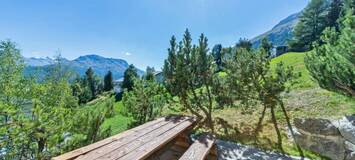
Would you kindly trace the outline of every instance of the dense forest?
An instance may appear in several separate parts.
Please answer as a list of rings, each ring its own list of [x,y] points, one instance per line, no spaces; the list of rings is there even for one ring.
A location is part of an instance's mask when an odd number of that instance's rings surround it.
[[[88,68],[83,77],[72,73],[66,65],[62,63],[60,53],[56,58],[56,64],[47,70],[43,79],[36,78],[37,74],[24,75],[25,64],[17,44],[9,40],[0,41],[0,159],[48,159],[55,156],[89,144],[160,117],[172,114],[185,114],[197,117],[199,125],[193,130],[196,134],[205,131],[215,134],[218,138],[257,146],[261,148],[276,150],[283,153],[319,159],[319,156],[304,149],[296,143],[285,140],[287,129],[293,137],[293,118],[308,116],[341,116],[355,113],[355,0],[311,0],[302,13],[289,43],[289,50],[296,53],[287,53],[282,57],[295,56],[288,59],[281,59],[273,54],[273,45],[266,37],[262,40],[259,48],[254,48],[248,39],[241,38],[234,46],[226,47],[219,44],[209,46],[206,35],[200,34],[197,43],[193,45],[192,36],[187,28],[181,40],[177,40],[175,36],[171,37],[166,59],[162,68],[163,80],[159,81],[154,68],[148,66],[143,76],[139,76],[135,67],[131,64],[124,73],[124,77],[120,86],[123,92],[117,93],[113,91],[115,85],[111,70],[103,77],[96,76],[92,68]],[[313,98],[308,96],[319,96],[314,99],[323,99],[330,104],[323,108],[321,102],[311,102],[315,109],[289,107]],[[300,56],[303,67],[291,64]]]

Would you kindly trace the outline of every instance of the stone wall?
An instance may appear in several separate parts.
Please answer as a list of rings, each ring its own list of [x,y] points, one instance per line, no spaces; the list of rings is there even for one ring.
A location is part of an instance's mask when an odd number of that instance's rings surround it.
[[[342,118],[338,120],[318,119],[313,118],[301,119],[294,119],[295,140],[301,147],[319,154],[334,160],[355,160],[355,115],[353,116],[347,116]]]

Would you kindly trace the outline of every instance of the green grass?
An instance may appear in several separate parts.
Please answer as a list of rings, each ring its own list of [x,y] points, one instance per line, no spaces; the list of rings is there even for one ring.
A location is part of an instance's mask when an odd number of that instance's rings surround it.
[[[301,73],[300,77],[296,79],[297,83],[291,87],[290,92],[284,94],[284,102],[289,115],[291,119],[308,117],[315,118],[319,118],[338,119],[345,115],[350,115],[355,113],[355,100],[351,98],[323,89],[318,86],[317,82],[313,81],[305,65],[304,59],[307,53],[301,53],[289,52],[271,60],[271,69],[274,70],[279,62],[283,62],[285,66],[292,66],[295,72]],[[228,123],[227,132],[225,127],[217,125],[217,129],[219,133],[219,138],[251,145],[254,140],[252,134],[261,113],[261,106],[255,106],[255,111],[251,114],[244,114],[239,108],[227,108],[220,110],[214,111],[214,118],[219,117],[224,119]],[[262,131],[258,137],[259,141],[257,147],[274,150],[276,149],[277,137],[270,119],[271,115],[267,112],[263,126]],[[293,143],[289,141],[286,135],[286,124],[284,116],[279,107],[276,110],[276,116],[280,123],[283,140],[283,146],[286,152],[286,153],[297,156],[298,152]],[[305,154],[308,158],[315,159],[321,159],[321,157],[305,150]],[[220,76],[225,76],[223,72]]]
[[[102,105],[107,101],[109,100],[114,102],[114,116],[110,118],[107,118],[101,126],[100,128],[103,130],[109,128],[111,128],[111,135],[114,135],[126,130],[129,129],[129,124],[131,123],[132,119],[131,117],[128,117],[122,114],[124,112],[124,108],[122,102],[115,102],[111,92],[107,92],[100,95],[100,96],[84,105],[81,109],[85,110],[94,109],[100,105]]]
[[[312,81],[312,80],[308,70],[307,69],[304,62],[304,59],[307,53],[303,52],[299,53],[294,52],[290,52],[282,55],[273,59],[272,60],[270,66],[271,64],[271,69],[275,69],[278,63],[283,62],[285,66],[291,66],[293,67],[295,72],[297,73],[301,73],[301,75],[297,80],[298,83],[293,86],[293,89],[300,89],[317,87],[319,85]]]
[[[112,127],[111,128],[111,135],[114,135],[124,131],[128,129],[129,129],[129,125],[132,120],[132,118],[130,117],[124,116],[121,111],[122,111],[123,107],[123,106],[122,102],[116,102],[114,105],[115,114],[113,117],[106,119],[104,123],[103,123],[101,127],[104,128]]]

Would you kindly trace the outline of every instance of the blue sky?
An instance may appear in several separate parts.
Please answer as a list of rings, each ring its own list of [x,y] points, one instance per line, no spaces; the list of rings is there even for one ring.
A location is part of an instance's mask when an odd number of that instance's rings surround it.
[[[174,0],[58,0],[0,0],[1,7],[0,30],[0,40],[9,39],[16,41],[25,57],[53,57],[59,48],[63,57],[73,59],[81,55],[96,54],[106,57],[121,58],[143,69],[147,66],[153,66],[160,69],[167,54],[167,49],[169,45],[169,40],[172,35],[176,35],[179,40],[185,29],[189,28],[195,41],[200,33],[204,33],[208,37],[210,47],[217,43],[227,46],[234,44],[241,37],[252,38],[270,29],[281,20],[289,15],[299,11],[306,6],[309,0]]]

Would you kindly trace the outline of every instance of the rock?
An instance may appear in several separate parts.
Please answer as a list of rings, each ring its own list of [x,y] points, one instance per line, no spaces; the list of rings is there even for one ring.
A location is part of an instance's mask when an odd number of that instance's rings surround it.
[[[342,136],[336,127],[329,120],[323,119],[313,119],[310,118],[306,119],[295,119],[294,123],[296,128],[298,132],[295,132],[295,140],[301,147],[320,154],[335,160],[344,160],[345,154],[344,140]]]
[[[221,140],[217,140],[216,142],[218,159],[227,160],[302,160],[309,160],[308,158],[304,158],[285,155],[282,154],[277,152],[269,151],[262,150],[254,147],[241,144]]]
[[[351,152],[355,152],[355,144],[352,143],[348,141],[345,141],[344,145],[345,143],[345,149]]]
[[[345,153],[345,149],[343,145],[343,139],[339,137],[337,138],[331,137],[318,137],[313,135],[299,134],[295,134],[295,139],[297,144],[298,143],[301,147],[320,154],[335,160],[343,160],[344,158]]]
[[[295,127],[300,130],[302,131],[306,131],[312,134],[315,134],[327,136],[336,136],[340,135],[340,133],[338,129],[328,120],[326,119],[318,119],[312,118],[302,119],[296,118],[294,121]]]
[[[355,152],[353,152],[349,153],[346,157],[345,160],[355,160]]]
[[[339,130],[342,136],[348,141],[354,144],[355,144],[355,117],[354,115],[352,116],[347,116],[341,119],[334,122],[333,123]]]

